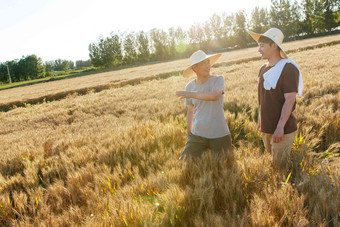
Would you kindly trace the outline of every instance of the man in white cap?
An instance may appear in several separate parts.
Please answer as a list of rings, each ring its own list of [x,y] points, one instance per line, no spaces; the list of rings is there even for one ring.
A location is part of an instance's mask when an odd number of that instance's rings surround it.
[[[188,83],[185,88],[185,91],[176,91],[176,97],[185,98],[185,103],[187,106],[187,141],[183,151],[179,159],[182,160],[186,155],[190,155],[192,157],[197,157],[207,150],[217,154],[224,152],[229,158],[233,158],[230,132],[227,125],[223,108],[224,99],[223,95],[225,91],[225,82],[223,76],[210,75],[210,68],[222,54],[206,55],[201,49],[190,56],[191,65],[184,71],[183,76],[186,77],[196,76],[196,78]]]
[[[253,32],[249,32],[252,38],[257,42],[259,47],[258,51],[263,59],[269,61],[261,67],[258,76],[258,98],[259,106],[258,125],[259,129],[262,133],[262,137],[266,151],[271,152],[273,159],[273,169],[288,170],[290,159],[290,154],[292,146],[296,136],[297,126],[296,119],[293,114],[296,104],[296,95],[302,96],[303,85],[300,71],[296,63],[289,59],[282,48],[282,44],[284,36],[282,32],[276,28],[272,28],[263,34],[258,34]]]

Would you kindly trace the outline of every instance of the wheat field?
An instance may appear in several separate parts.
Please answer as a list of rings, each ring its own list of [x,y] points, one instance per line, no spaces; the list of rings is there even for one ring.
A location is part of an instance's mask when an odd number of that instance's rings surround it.
[[[225,116],[232,135],[234,150],[234,162],[223,157],[217,158],[208,153],[198,160],[177,161],[186,140],[185,102],[175,97],[175,91],[184,89],[189,80],[178,76],[146,81],[136,84],[89,93],[82,95],[72,94],[60,100],[33,105],[28,104],[0,114],[0,221],[2,226],[340,226],[340,164],[339,160],[340,138],[339,82],[340,68],[340,44],[318,48],[293,52],[288,55],[300,66],[304,81],[304,95],[297,99],[296,115],[298,122],[298,134],[292,150],[292,165],[289,175],[273,171],[270,154],[265,153],[257,127],[257,72],[265,60],[255,60],[238,64],[216,64],[211,73],[223,75],[227,84],[224,101]],[[222,58],[229,58],[226,53]]]

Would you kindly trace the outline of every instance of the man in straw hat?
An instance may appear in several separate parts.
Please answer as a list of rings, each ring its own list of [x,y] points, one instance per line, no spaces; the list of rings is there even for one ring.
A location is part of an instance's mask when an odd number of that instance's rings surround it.
[[[283,49],[282,44],[284,37],[283,33],[278,28],[271,28],[263,34],[258,34],[253,32],[249,32],[252,38],[257,42],[259,47],[258,51],[263,59],[269,61],[261,67],[258,76],[258,98],[259,106],[258,125],[259,129],[262,133],[262,137],[266,150],[272,154],[273,160],[273,169],[288,170],[291,148],[296,137],[297,125],[296,120],[292,112],[294,111],[296,103],[296,94],[302,96],[303,85],[300,71],[296,63],[289,59]]]
[[[194,157],[200,156],[201,154],[209,149],[215,153],[220,153],[223,151],[230,157],[232,157],[231,150],[232,152],[231,136],[226,121],[223,108],[223,96],[225,88],[225,82],[223,76],[210,75],[210,67],[217,61],[221,54],[207,55],[201,49],[190,56],[191,65],[184,71],[183,76],[186,77],[196,76],[196,78],[189,82],[186,86],[184,91],[176,91],[176,97],[185,98],[185,103],[187,106],[187,141],[183,151],[179,159],[182,160],[187,155]]]

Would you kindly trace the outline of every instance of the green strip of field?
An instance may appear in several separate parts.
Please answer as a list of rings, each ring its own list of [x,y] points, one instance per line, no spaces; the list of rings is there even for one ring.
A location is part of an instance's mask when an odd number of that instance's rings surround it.
[[[86,68],[84,69],[80,69],[74,70],[67,72],[57,72],[54,76],[42,78],[31,80],[26,81],[16,82],[10,84],[6,84],[0,85],[0,90],[2,90],[17,87],[29,85],[46,82],[51,81],[60,80],[64,79],[71,78],[88,75],[101,72],[104,70],[97,70],[93,68]]]

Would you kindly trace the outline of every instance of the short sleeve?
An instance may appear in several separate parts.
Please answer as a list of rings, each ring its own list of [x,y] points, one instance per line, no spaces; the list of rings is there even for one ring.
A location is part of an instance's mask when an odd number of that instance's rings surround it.
[[[297,68],[293,65],[289,63],[284,67],[284,69],[281,76],[283,76],[283,93],[298,92],[299,76],[299,72]]]
[[[218,76],[215,82],[214,87],[215,88],[221,89],[224,93],[225,91],[225,81],[223,76]]]
[[[193,105],[192,100],[193,99],[187,98],[185,98],[185,105]],[[185,88],[185,91],[191,91],[192,89],[192,83],[188,83]]]

